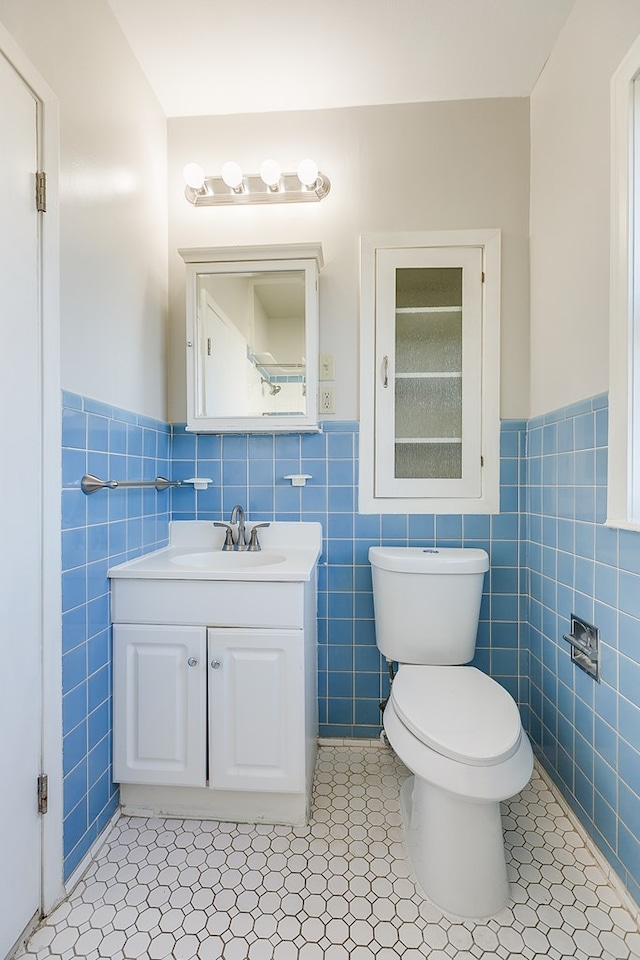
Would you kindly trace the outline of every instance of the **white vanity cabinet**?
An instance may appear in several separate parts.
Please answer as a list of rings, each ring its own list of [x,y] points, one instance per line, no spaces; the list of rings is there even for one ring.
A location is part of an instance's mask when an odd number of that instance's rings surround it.
[[[264,532],[265,549],[259,557],[231,555],[221,556],[220,543],[211,551],[212,524],[200,522],[172,523],[173,546],[111,569],[114,660],[114,780],[120,783],[122,809],[129,814],[199,817],[236,821],[302,824],[308,816],[317,745],[317,619],[316,562],[322,541],[319,524],[275,524]],[[312,546],[305,546],[305,533],[311,537]],[[295,545],[289,550],[286,539],[289,535]],[[232,572],[218,569],[230,563]]]

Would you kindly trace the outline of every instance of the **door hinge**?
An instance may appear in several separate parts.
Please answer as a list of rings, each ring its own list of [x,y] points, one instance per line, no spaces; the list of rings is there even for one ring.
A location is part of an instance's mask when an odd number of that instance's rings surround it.
[[[47,208],[47,180],[45,172],[36,172],[36,206],[37,212],[46,212]]]
[[[48,809],[48,777],[45,773],[38,776],[37,785],[38,813],[42,814],[46,814]]]
[[[485,274],[484,270],[481,274],[481,282],[484,283],[485,281]]]
[[[482,454],[480,458],[480,464],[482,468],[484,465],[484,458]]]

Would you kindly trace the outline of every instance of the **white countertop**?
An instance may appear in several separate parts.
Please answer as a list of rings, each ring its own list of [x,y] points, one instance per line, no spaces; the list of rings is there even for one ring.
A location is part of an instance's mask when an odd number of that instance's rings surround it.
[[[259,531],[262,550],[257,552],[222,550],[225,532],[208,521],[172,521],[170,525],[170,544],[166,547],[110,568],[107,575],[113,579],[196,580],[215,580],[259,582],[309,581],[321,551],[322,543],[322,526],[314,521],[297,523],[275,522]],[[253,523],[246,521],[247,539]]]

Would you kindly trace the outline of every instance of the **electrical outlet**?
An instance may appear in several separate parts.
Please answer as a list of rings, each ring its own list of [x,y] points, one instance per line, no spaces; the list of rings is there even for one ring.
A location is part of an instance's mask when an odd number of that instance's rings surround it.
[[[321,353],[319,359],[319,377],[320,381],[332,381],[335,379],[334,358],[333,354]]]
[[[330,414],[335,413],[335,404],[333,387],[321,385],[319,392],[319,412],[322,414]]]

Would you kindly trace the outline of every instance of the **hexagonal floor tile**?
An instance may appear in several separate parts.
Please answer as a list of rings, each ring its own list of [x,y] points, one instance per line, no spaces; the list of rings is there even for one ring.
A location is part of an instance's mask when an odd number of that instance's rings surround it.
[[[508,960],[522,959],[627,960],[640,957],[640,934],[635,922],[575,830],[562,801],[536,771],[526,790],[503,806],[506,851],[513,900],[497,917],[479,923],[448,917],[426,900],[414,881],[406,858],[399,806],[399,786],[408,773],[392,752],[375,742],[322,744],[318,756],[312,814],[307,827],[293,827],[121,817],[89,870],[70,897],[45,920],[15,960],[51,960],[58,957],[97,960],[192,960],[420,960]]]

